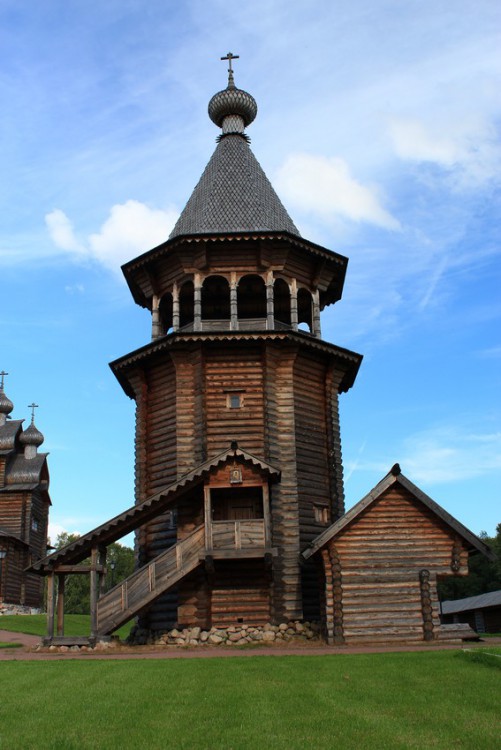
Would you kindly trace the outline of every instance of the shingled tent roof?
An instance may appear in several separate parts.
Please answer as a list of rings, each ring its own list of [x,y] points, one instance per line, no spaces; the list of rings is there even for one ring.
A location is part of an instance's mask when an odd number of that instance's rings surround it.
[[[302,553],[302,558],[307,559],[320,550],[326,544],[349,525],[390,488],[395,485],[400,485],[450,527],[461,537],[466,541],[469,547],[477,550],[491,560],[495,559],[495,555],[485,543],[415,485],[401,473],[399,465],[395,464],[388,474],[361,500],[339,519],[318,536],[311,543]]]
[[[288,232],[294,235],[299,235],[298,231],[248,145],[249,139],[244,130],[256,117],[257,105],[253,97],[245,91],[236,87],[230,58],[227,88],[215,94],[209,102],[208,111],[210,119],[222,129],[216,149],[170,235],[170,239],[178,236],[203,234],[272,231]]]
[[[222,138],[178,220],[169,239],[182,235],[249,232],[260,231],[285,231],[295,235],[300,234],[243,136],[239,134],[230,134]]]

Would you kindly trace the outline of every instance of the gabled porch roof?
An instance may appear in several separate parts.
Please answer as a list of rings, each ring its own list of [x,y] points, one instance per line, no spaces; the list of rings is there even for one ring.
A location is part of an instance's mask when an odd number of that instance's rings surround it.
[[[267,474],[271,481],[278,481],[281,473],[270,464],[238,448],[231,448],[201,464],[175,482],[156,493],[140,504],[135,505],[67,545],[33,564],[28,570],[46,575],[58,564],[76,564],[88,557],[93,547],[109,545],[162,513],[171,505],[204,481],[212,471],[219,468],[231,460],[250,465]]]
[[[473,548],[485,555],[488,559],[492,560],[496,557],[485,543],[427,495],[402,474],[399,464],[395,464],[390,471],[368,494],[344,515],[312,541],[310,545],[302,553],[303,559],[308,559],[350,524],[368,508],[387,490],[394,485],[399,485],[404,488],[438,517],[449,526]]]

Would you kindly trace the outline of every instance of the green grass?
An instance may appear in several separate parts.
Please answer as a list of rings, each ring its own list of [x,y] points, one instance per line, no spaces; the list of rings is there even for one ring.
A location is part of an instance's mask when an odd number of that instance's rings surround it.
[[[7,615],[0,617],[0,630],[43,636],[45,636],[47,631],[47,618],[45,614],[38,615]],[[65,616],[65,635],[75,636],[80,635],[85,636],[90,634],[90,617],[87,615],[75,615],[69,614]],[[116,633],[121,639],[125,639],[128,635],[133,623],[132,621],[117,629]]]
[[[21,643],[7,642],[9,643],[1,642],[0,643],[0,649],[23,648]]]
[[[499,750],[501,731],[499,708],[500,674],[477,663],[456,658],[456,651],[447,652],[311,656],[241,656],[217,659],[111,660],[76,660],[2,663],[0,686],[0,748],[8,750],[95,750],[108,750],[146,747],[150,750],[299,750],[304,748],[354,750],[406,750],[412,748],[427,750]]]
[[[457,654],[459,657],[468,661],[486,665],[496,669],[501,670],[501,647],[495,647],[487,646],[483,648],[465,649]]]

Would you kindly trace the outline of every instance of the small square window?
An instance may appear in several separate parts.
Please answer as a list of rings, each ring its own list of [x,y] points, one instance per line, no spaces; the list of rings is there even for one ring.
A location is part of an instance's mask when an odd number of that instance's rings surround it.
[[[242,407],[242,394],[228,394],[227,401],[228,408],[233,409],[237,409]]]
[[[314,512],[315,522],[326,526],[329,522],[329,510],[327,506],[314,505]]]
[[[34,516],[33,515],[31,522],[31,529],[36,532],[38,532],[40,527],[39,520]]]

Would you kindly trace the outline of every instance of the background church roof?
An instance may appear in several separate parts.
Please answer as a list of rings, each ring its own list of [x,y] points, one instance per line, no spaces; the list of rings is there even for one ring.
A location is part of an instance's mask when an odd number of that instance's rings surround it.
[[[285,231],[299,236],[298,231],[250,148],[244,129],[255,117],[258,108],[252,96],[234,85],[231,63],[233,56],[229,53],[230,65],[228,87],[212,97],[209,106],[209,116],[222,130],[216,149],[170,235],[170,239],[181,235],[265,231]]]

